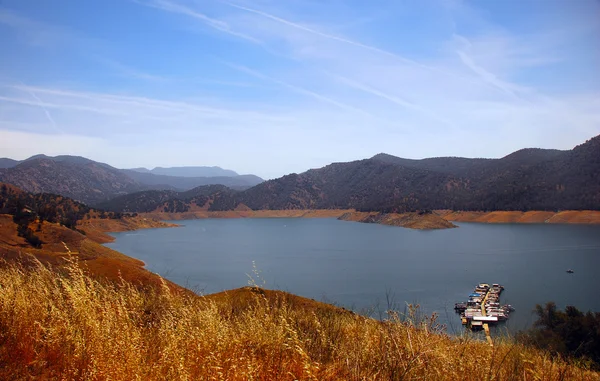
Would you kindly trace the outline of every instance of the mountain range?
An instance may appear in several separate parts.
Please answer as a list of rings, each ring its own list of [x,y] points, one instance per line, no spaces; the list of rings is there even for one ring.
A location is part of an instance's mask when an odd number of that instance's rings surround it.
[[[216,166],[208,167],[210,166],[188,166],[184,167],[171,167],[165,168],[161,167],[157,167],[151,170],[144,168],[132,168],[131,171],[143,173],[148,173],[156,175],[161,175],[183,177],[235,177],[240,175],[237,172]]]
[[[136,212],[189,210],[199,208],[216,211],[229,210],[242,207],[255,210],[268,209],[354,209],[366,211],[399,212],[438,209],[491,211],[496,210],[600,210],[600,135],[570,150],[523,149],[499,159],[473,159],[453,157],[442,157],[417,160],[405,159],[386,154],[379,154],[367,159],[344,163],[335,163],[324,167],[263,182],[244,191],[221,188],[211,194],[208,188],[198,188],[189,192],[141,192],[119,197],[102,204],[107,210]],[[193,192],[197,192],[203,196],[196,198]]]
[[[34,193],[53,193],[69,197],[89,205],[93,205],[117,196],[145,190],[158,189],[162,190],[185,191],[202,185],[221,184],[240,190],[249,188],[263,181],[260,177],[252,175],[238,175],[232,171],[220,170],[229,176],[211,177],[188,177],[153,174],[150,170],[146,173],[133,170],[118,169],[106,164],[93,161],[83,157],[66,155],[53,157],[42,155],[37,155],[22,161],[4,158],[0,160],[0,182],[10,183],[26,191]],[[191,173],[199,173],[201,167],[192,167]],[[177,168],[174,172],[182,172],[182,168]]]

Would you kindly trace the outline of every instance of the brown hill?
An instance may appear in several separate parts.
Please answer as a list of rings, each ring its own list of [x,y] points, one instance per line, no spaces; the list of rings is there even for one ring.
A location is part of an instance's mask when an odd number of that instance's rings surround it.
[[[124,255],[106,247],[91,238],[101,237],[100,242],[108,240],[96,231],[91,231],[90,237],[81,233],[58,224],[45,221],[32,223],[31,227],[43,243],[42,248],[35,248],[22,237],[18,236],[18,226],[13,221],[13,216],[0,213],[0,258],[12,262],[16,261],[28,264],[32,264],[34,260],[59,268],[72,263],[79,263],[84,270],[95,278],[116,281],[122,278],[139,286],[145,287],[159,284],[162,282],[158,276],[144,269],[144,263],[136,259]],[[137,224],[135,220],[127,222],[127,226],[132,229],[138,226],[143,227],[148,226],[144,223]],[[154,227],[169,225],[162,223],[155,223]]]
[[[172,225],[142,217],[134,217],[94,210],[69,198],[50,194],[31,194],[11,185],[0,184],[0,258],[11,261],[20,261],[27,263],[37,260],[45,264],[61,267],[72,262],[80,263],[89,273],[101,278],[117,280],[121,277],[139,285],[154,284],[161,281],[157,276],[143,269],[143,263],[100,245],[113,239],[104,233],[111,231],[122,231],[153,227],[167,227]]]

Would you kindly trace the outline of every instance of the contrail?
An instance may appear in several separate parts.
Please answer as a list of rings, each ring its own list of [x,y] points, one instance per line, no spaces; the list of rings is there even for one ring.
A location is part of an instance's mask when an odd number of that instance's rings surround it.
[[[310,96],[323,102],[331,104],[344,109],[372,117],[375,117],[366,111],[335,100],[320,94],[271,77],[247,67],[223,61],[220,62],[234,69],[251,75],[264,80],[270,81],[294,91],[305,95]]]
[[[38,102],[38,106],[41,107],[44,112],[46,116],[46,117],[55,130],[59,132],[60,134],[64,134],[64,133],[58,126],[48,110],[43,105],[43,101],[32,91],[29,88],[24,82],[20,81],[19,82],[24,86],[20,89],[27,93]]]
[[[333,35],[322,32],[293,22],[273,15],[265,12],[254,9],[231,3],[227,1],[223,1],[223,3],[235,8],[256,14],[264,17],[295,28],[326,38],[341,42],[366,49],[398,59],[406,63],[418,66],[425,69],[437,71],[436,69],[412,60],[406,58],[385,50],[376,47]]]
[[[467,77],[435,67],[426,65],[417,61],[409,59],[386,50],[345,38],[322,32],[259,10],[239,5],[223,0],[222,3],[241,10],[259,15],[272,20],[322,37],[341,42],[368,50],[397,59],[403,62],[435,73],[439,73],[448,76],[453,77],[476,84],[481,83],[494,89],[510,95],[516,98],[516,95],[496,81],[490,81],[488,76],[481,78],[481,72],[476,72],[479,76],[479,81],[474,81]]]

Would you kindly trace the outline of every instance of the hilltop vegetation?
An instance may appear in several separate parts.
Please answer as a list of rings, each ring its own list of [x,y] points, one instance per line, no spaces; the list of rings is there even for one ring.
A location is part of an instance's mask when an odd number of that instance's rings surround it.
[[[180,213],[202,210],[215,210],[213,204],[221,205],[224,200],[233,200],[237,192],[222,185],[208,185],[195,188],[185,192],[165,191],[144,191],[117,197],[99,204],[98,207],[109,211],[121,212],[136,212],[147,213],[151,212]]]
[[[569,151],[530,149],[521,150],[500,159],[437,158],[412,160],[381,154],[368,159],[345,163],[336,163],[299,174],[292,174],[264,182],[239,193],[221,188],[213,194],[205,194],[210,211],[230,211],[241,207],[257,210],[319,209],[352,209],[369,212],[399,213],[434,210],[492,211],[519,211],[600,210],[600,135]],[[158,198],[156,193],[143,192],[103,204],[112,210],[137,212],[148,211],[146,200]],[[179,194],[163,192],[153,206],[165,205],[170,210],[191,211],[198,203]],[[127,209],[120,207],[121,201],[127,199]]]
[[[94,210],[84,204],[78,202],[66,197],[47,193],[33,194],[7,184],[0,183],[0,214],[7,214],[13,216],[13,221],[17,226],[18,235],[23,238],[34,247],[41,249],[43,242],[35,233],[31,227],[33,223],[35,231],[40,231],[44,222],[58,224],[77,231],[78,222],[85,218],[107,218],[118,219],[124,216],[119,212],[107,212]]]
[[[118,170],[107,165],[78,157],[60,157],[56,158],[36,157],[25,161],[14,167],[0,170],[0,181],[12,184],[26,191],[33,193],[48,193],[57,194],[89,204],[120,194],[128,193],[140,190],[139,184]]]
[[[59,194],[93,206],[101,202],[118,196],[150,189],[184,191],[203,185],[222,184],[238,189],[246,189],[263,181],[259,177],[252,175],[235,175],[215,177],[184,177],[161,175],[130,170],[122,170],[78,156],[61,156],[51,157],[43,155],[37,155],[23,161],[17,161],[9,159],[0,159],[0,182],[9,183],[29,192],[36,193],[48,193]]]
[[[53,158],[35,157],[7,169],[0,169],[0,181],[9,182],[33,193],[48,192],[63,195],[115,211],[146,212],[187,212],[204,208],[213,211],[230,211],[241,207],[257,210],[318,209],[351,209],[389,213],[399,213],[430,210],[499,211],[519,211],[600,210],[600,135],[568,151],[537,149],[523,149],[500,159],[474,159],[447,157],[412,160],[379,153],[372,158],[345,163],[336,163],[299,174],[292,174],[265,182],[253,175],[214,177],[181,177],[158,175],[142,170],[121,170],[80,157],[61,156]],[[213,193],[202,192],[211,189],[207,184],[221,184]],[[196,187],[193,191],[202,191],[198,195],[181,192]]]
[[[31,265],[37,261],[60,268],[67,264],[80,263],[90,275],[97,279],[116,281],[123,279],[142,287],[149,287],[159,282],[159,277],[145,270],[142,262],[105,247],[101,243],[110,242],[113,238],[105,233],[109,231],[124,231],[145,228],[175,226],[147,218],[96,210],[66,197],[49,194],[31,194],[10,185],[0,183],[0,260]]]
[[[107,284],[93,280],[76,267],[71,267],[67,272],[55,273],[41,266],[29,270],[6,264],[0,269],[0,365],[0,379],[60,378],[74,380],[155,380],[212,379],[243,380],[390,380],[413,379],[459,380],[560,380],[564,379],[597,380],[598,374],[578,367],[567,361],[519,344],[497,342],[493,348],[484,342],[446,336],[433,317],[421,320],[410,314],[403,319],[393,312],[386,321],[378,321],[288,294],[252,288],[205,297],[171,291],[167,286],[141,290],[126,282]]]

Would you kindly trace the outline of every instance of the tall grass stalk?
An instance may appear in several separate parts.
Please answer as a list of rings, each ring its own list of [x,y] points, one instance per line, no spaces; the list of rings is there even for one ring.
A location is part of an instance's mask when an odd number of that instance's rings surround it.
[[[250,295],[244,302],[204,297],[172,291],[166,284],[149,290],[141,290],[126,282],[108,283],[92,279],[75,265],[60,274],[41,265],[29,269],[7,264],[0,267],[0,380],[46,379],[69,380],[400,380],[417,379],[440,380],[596,380],[599,375],[530,348],[512,343],[491,346],[477,341],[451,337],[440,332],[435,320],[414,320],[392,314],[383,322],[316,303],[312,305],[288,294],[271,292],[253,286],[247,290]]]

